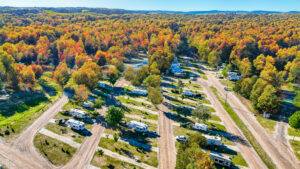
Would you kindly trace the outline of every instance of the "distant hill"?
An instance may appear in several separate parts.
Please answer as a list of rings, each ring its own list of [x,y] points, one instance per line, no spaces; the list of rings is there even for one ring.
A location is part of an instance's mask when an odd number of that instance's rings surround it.
[[[230,13],[235,14],[265,14],[286,13],[300,13],[300,11],[291,11],[287,12],[275,11],[265,11],[261,10],[251,11],[222,11],[218,10],[200,11],[178,11],[156,10],[133,10],[117,9],[101,8],[97,8],[75,7],[61,7],[57,8],[51,7],[19,7],[21,8],[15,7],[11,7],[5,6],[7,7],[0,7],[0,13],[9,13],[16,14],[20,15],[26,13],[39,13],[45,10],[49,10],[60,13],[81,13],[82,11],[86,11],[95,13],[100,14],[105,14],[109,15],[114,14],[132,14],[136,13],[141,14],[158,13],[173,14],[219,14],[223,13],[230,14]]]

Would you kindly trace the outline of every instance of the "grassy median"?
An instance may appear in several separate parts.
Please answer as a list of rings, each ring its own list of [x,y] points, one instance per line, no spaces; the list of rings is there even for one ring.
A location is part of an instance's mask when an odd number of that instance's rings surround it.
[[[231,107],[229,104],[225,103],[224,99],[220,96],[216,88],[214,87],[210,87],[211,89],[214,93],[217,98],[223,106],[224,108],[237,125],[241,130],[249,142],[253,147],[262,160],[268,168],[273,169],[277,168],[276,167],[276,166],[272,161],[271,159],[263,149],[256,139],[252,134],[250,131],[242,121]]]

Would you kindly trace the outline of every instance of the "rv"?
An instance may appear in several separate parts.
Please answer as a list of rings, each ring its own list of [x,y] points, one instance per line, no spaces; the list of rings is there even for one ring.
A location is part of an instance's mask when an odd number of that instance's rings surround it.
[[[134,94],[138,95],[147,96],[147,91],[137,90],[135,89],[131,92]]]
[[[214,136],[204,135],[202,135],[206,138],[207,142],[207,145],[216,146],[221,146],[222,145],[221,141],[221,137]]]
[[[222,154],[212,151],[210,151],[210,158],[217,164],[218,164],[222,166],[230,167],[232,163],[232,161],[231,157],[226,156]]]
[[[80,118],[85,118],[87,114],[87,112],[81,110],[74,108],[76,109],[72,109],[71,108],[70,113],[73,117]]]
[[[79,130],[84,130],[85,128],[85,124],[82,122],[77,120],[71,119],[70,118],[67,122],[67,123],[72,129]]]
[[[84,102],[82,105],[82,107],[89,108],[93,107],[92,106],[92,104],[88,102]]]
[[[205,131],[207,131],[207,125],[206,124],[196,123],[195,123],[193,127],[193,129]]]
[[[129,123],[129,127],[133,128],[134,130],[140,132],[144,133],[148,132],[148,125],[140,122],[134,121],[130,121]]]
[[[195,94],[191,91],[185,91],[184,90],[183,95],[190,97],[193,97],[194,95]]]
[[[239,75],[235,72],[230,72],[226,73],[228,74],[228,79],[231,81],[237,81],[239,80],[244,76],[240,75]]]

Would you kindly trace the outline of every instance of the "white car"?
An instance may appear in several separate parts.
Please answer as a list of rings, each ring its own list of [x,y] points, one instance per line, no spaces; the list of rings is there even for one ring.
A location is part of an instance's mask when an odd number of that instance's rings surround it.
[[[176,136],[176,140],[179,141],[187,142],[188,140],[186,137],[182,136]]]

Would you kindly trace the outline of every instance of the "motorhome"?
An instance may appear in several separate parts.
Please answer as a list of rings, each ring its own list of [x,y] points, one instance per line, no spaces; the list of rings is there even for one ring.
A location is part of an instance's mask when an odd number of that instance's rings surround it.
[[[72,117],[81,118],[85,118],[87,116],[87,112],[86,112],[82,110],[77,109],[75,108],[76,109],[71,109],[70,111],[70,115],[74,116]]]
[[[207,145],[215,146],[219,146],[223,145],[221,142],[221,137],[216,136],[202,135],[206,138],[207,142]]]
[[[199,123],[195,123],[193,127],[193,129],[205,131],[207,131],[207,125],[205,124]]]
[[[70,118],[67,122],[67,123],[72,129],[79,130],[84,130],[85,128],[85,124],[82,122],[77,120],[71,119]]]
[[[223,155],[223,154],[212,151],[210,151],[210,158],[216,163],[214,164],[218,164],[222,166],[230,167],[232,163],[232,161],[231,157]]]
[[[226,73],[228,74],[228,79],[231,81],[236,81],[240,80],[243,76],[242,75],[238,75],[237,72],[230,72]]]
[[[134,130],[140,132],[144,133],[148,132],[148,125],[140,122],[134,121],[130,121],[129,123],[129,127],[133,128]]]

